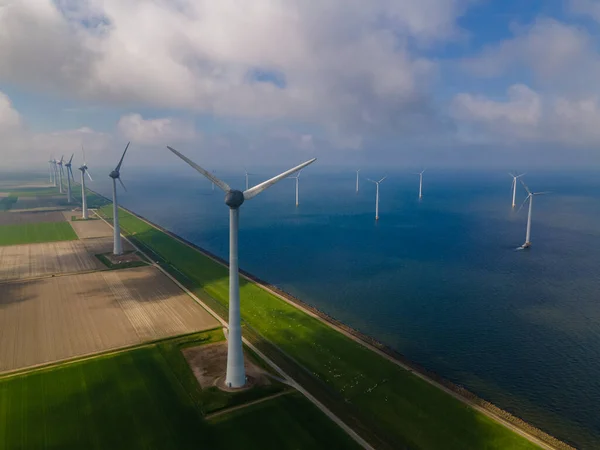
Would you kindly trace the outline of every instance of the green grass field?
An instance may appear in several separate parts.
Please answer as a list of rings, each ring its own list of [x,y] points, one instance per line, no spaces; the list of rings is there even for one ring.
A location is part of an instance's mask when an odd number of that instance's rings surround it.
[[[459,401],[290,305],[256,285],[242,279],[240,283],[241,306],[243,321],[262,336],[292,357],[316,379],[311,386],[318,390],[322,384],[337,393],[340,414],[349,408],[358,416],[363,434],[375,442],[384,441],[391,448],[456,449],[475,448],[498,449],[528,449],[537,447],[525,439]],[[140,244],[154,252],[154,257],[163,259],[164,266],[185,285],[204,299],[208,295],[220,305],[220,313],[226,310],[228,299],[228,270],[201,254],[124,211],[120,210],[121,231],[131,235]],[[102,213],[111,218],[111,207],[104,207]]]
[[[59,195],[59,191],[58,187],[53,187],[41,188],[33,187],[29,188],[25,187],[24,188],[8,189],[0,190],[0,192],[9,192],[10,196],[17,197],[31,197],[46,196]]]
[[[0,246],[23,244],[38,243],[71,240],[76,240],[77,236],[70,224],[66,222],[45,222],[4,225],[0,226]]]
[[[183,345],[197,345],[199,340],[206,343],[222,338],[222,331],[215,331],[123,352],[0,379],[0,450],[59,449],[94,449],[129,450],[267,448],[356,448],[343,432],[303,398],[292,397],[289,402],[267,402],[260,419],[261,423],[275,424],[284,417],[286,426],[252,427],[256,423],[255,410],[240,410],[229,418],[226,414],[214,423],[204,420],[202,408],[203,395],[179,349]],[[304,446],[316,442],[327,442],[327,447]],[[236,427],[239,422],[242,432],[231,434],[231,429]],[[287,446],[269,447],[270,442],[286,443]]]

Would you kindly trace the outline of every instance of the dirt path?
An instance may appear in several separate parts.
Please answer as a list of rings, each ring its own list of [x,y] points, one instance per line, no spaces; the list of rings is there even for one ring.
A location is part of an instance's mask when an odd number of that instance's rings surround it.
[[[257,400],[240,405],[226,409],[221,410],[203,417],[207,420],[209,420],[219,416],[228,414],[235,411],[243,409],[247,407],[265,402],[284,395],[287,395],[293,392],[294,391],[290,390],[285,391],[281,392]]]

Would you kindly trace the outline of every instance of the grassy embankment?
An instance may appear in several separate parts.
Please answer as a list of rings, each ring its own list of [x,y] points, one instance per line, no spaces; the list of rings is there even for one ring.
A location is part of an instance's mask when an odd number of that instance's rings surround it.
[[[271,393],[252,390],[242,394],[213,393],[201,390],[180,351],[181,347],[217,341],[223,338],[221,329],[176,339],[174,339],[124,352],[66,364],[0,379],[0,421],[3,430],[0,436],[0,450],[27,449],[164,449],[297,448],[356,448],[347,436],[307,401],[296,394],[290,394],[208,420],[203,419],[204,414],[225,407],[246,402]],[[281,392],[282,385],[271,387],[271,392]],[[259,420],[255,415],[257,410],[262,411]],[[274,424],[265,428],[264,424]]]
[[[240,283],[241,306],[245,337],[249,338],[282,367],[369,441],[381,448],[464,449],[469,448],[504,449],[528,449],[537,447],[522,437],[428,383],[357,343],[249,281],[242,279]],[[174,276],[225,318],[228,299],[228,270],[202,254],[121,209],[120,224],[123,232],[128,235]],[[103,207],[101,212],[105,217],[112,218],[112,207]]]
[[[0,246],[23,244],[50,242],[72,240],[76,240],[77,236],[70,224],[67,222],[41,222],[37,223],[29,223],[5,225],[0,226]]]

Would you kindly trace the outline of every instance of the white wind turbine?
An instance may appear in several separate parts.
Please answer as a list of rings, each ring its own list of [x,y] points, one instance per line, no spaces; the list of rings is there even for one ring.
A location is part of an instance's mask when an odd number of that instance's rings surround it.
[[[249,188],[249,175],[254,175],[253,173],[249,173],[246,169],[247,168],[244,168],[245,174],[245,187],[247,191]],[[214,182],[213,184],[213,191],[214,189]]]
[[[93,180],[88,170],[85,160],[85,153],[82,146],[83,157],[84,163],[79,169],[81,172],[81,177],[82,199],[82,219],[88,219],[87,198],[86,199],[85,174],[89,177],[90,181],[94,181]]]
[[[52,162],[53,168],[54,187],[58,187],[58,167],[57,163],[58,161],[54,158],[53,158]]]
[[[357,169],[359,170],[356,170],[356,192],[358,195],[359,191],[359,173],[361,169]]]
[[[117,191],[116,180],[118,179],[122,186],[125,191],[127,190],[125,186],[120,177],[120,169],[129,146],[130,142],[129,141],[117,166],[109,175],[112,179],[113,189],[113,228],[114,238],[113,255],[120,255],[123,253],[122,246],[122,242],[120,234],[120,229],[118,211],[117,195]]]
[[[296,207],[300,206],[299,205],[299,178],[301,171],[300,169],[295,176],[291,176],[290,178],[295,179],[295,195]]]
[[[529,205],[527,225],[526,234],[526,238],[525,242],[520,248],[524,249],[531,247],[530,236],[531,229],[532,209],[533,197],[537,195],[541,195],[550,193],[549,191],[541,192],[536,192],[532,193],[522,180],[519,180],[525,189],[527,191],[528,195],[519,209],[520,210],[525,204],[529,199]]]
[[[63,194],[63,164],[64,156],[65,155],[61,156],[61,160],[57,162],[58,167],[59,179],[59,193]]]
[[[67,195],[67,203],[71,203],[72,199],[71,180],[72,179],[74,183],[74,177],[72,171],[72,162],[74,155],[73,153],[69,161],[65,165],[65,166],[67,170],[66,176],[67,175],[68,188]]]
[[[225,384],[232,388],[239,388],[244,386],[246,381],[242,343],[239,286],[238,249],[239,207],[246,201],[251,199],[279,181],[314,162],[316,158],[310,160],[282,173],[243,192],[232,189],[224,182],[219,179],[212,173],[204,169],[168,145],[168,149],[183,160],[201,174],[210,180],[226,193],[225,202],[230,209],[230,244],[229,267],[229,322],[227,368]]]
[[[518,175],[513,174],[515,173],[509,173],[509,177],[510,176],[513,178],[512,183],[512,207],[513,209],[516,205],[516,193],[517,179],[525,175],[525,173]]]
[[[383,178],[378,181],[370,180],[372,179],[368,179],[366,180],[373,182],[375,185],[376,183],[376,208],[375,219],[378,220],[379,218],[378,211],[379,213],[379,187],[380,183],[388,176],[384,176]]]
[[[48,161],[49,167],[49,180],[50,184],[54,184],[53,175],[54,170],[53,167],[53,159],[51,159]]]
[[[423,173],[427,170],[425,169],[424,169],[420,172],[416,174],[419,175],[419,199],[422,199],[422,191]]]

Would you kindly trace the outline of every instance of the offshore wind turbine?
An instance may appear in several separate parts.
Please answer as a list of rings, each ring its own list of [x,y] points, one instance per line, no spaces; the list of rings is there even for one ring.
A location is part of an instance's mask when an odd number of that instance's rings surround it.
[[[516,193],[517,179],[525,175],[525,173],[518,175],[513,174],[515,173],[509,173],[509,177],[510,176],[513,178],[512,183],[512,207],[513,209],[516,205],[515,200],[516,202]]]
[[[67,183],[68,188],[67,195],[67,203],[71,203],[72,199],[71,180],[72,178],[74,183],[74,177],[72,171],[72,161],[74,156],[74,152],[69,161],[65,165],[65,166],[67,170],[67,179],[68,185]]]
[[[527,191],[528,195],[519,209],[520,210],[525,204],[529,200],[528,218],[527,223],[526,236],[525,243],[519,248],[523,249],[531,247],[530,237],[531,227],[532,213],[532,209],[533,197],[537,195],[541,195],[550,193],[548,191],[542,192],[536,192],[532,193],[522,180],[519,180],[525,189]]]
[[[249,188],[249,175],[253,175],[255,174],[249,173],[244,167],[245,175],[245,189],[248,190]],[[213,184],[213,191],[214,189],[214,182]]]
[[[85,160],[85,153],[82,146],[83,157],[84,161],[83,165],[78,168],[81,172],[81,177],[82,199],[82,219],[88,219],[87,198],[86,199],[85,174],[89,177],[90,181],[94,181],[93,180],[88,170]]]
[[[427,170],[425,169],[424,169],[420,172],[416,174],[419,175],[419,199],[422,199],[422,189],[423,173]]]
[[[120,255],[123,253],[120,232],[119,219],[118,215],[117,192],[116,180],[118,179],[122,186],[125,191],[127,190],[125,186],[120,177],[120,169],[129,146],[130,142],[129,141],[118,164],[114,170],[108,175],[112,178],[113,190],[113,228],[114,238],[113,255]]]
[[[219,179],[212,173],[204,169],[173,148],[167,145],[168,149],[196,170],[215,184],[226,193],[225,202],[230,210],[230,244],[229,267],[229,323],[227,364],[225,384],[231,388],[242,388],[246,382],[242,341],[239,288],[238,247],[239,209],[244,202],[251,199],[279,181],[314,162],[316,158],[307,161],[270,179],[242,192],[238,190],[231,189],[229,185]]]
[[[357,169],[359,170],[356,170],[356,192],[358,195],[359,191],[359,173],[361,169]]]
[[[300,169],[295,176],[291,176],[290,178],[295,179],[295,195],[296,207],[300,206],[299,205],[299,178],[301,171]]]
[[[370,180],[372,179],[366,179],[376,184],[376,207],[375,220],[379,219],[378,211],[379,213],[379,187],[380,183],[388,176],[384,176],[383,178],[378,181]]]
[[[63,194],[63,164],[64,156],[65,155],[61,156],[61,160],[57,162],[58,167],[59,167],[58,171],[59,175],[59,193]]]

